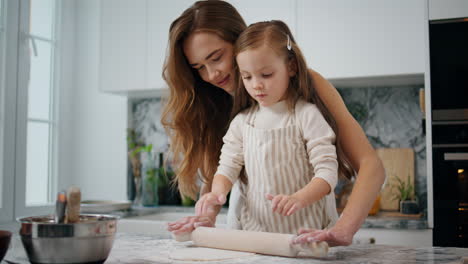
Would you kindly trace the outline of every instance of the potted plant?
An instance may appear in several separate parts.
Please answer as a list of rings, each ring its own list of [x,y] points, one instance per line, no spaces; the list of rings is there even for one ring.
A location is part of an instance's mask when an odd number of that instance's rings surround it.
[[[160,204],[169,205],[181,205],[181,199],[180,194],[174,181],[175,174],[170,164],[170,160],[164,157],[164,152],[159,153],[158,186],[159,198]]]
[[[128,184],[129,188],[128,195],[129,199],[132,200],[135,205],[141,205],[141,168],[140,153],[144,144],[143,142],[139,140],[139,136],[134,129],[128,128],[127,131],[127,141],[128,157],[130,162],[131,170],[131,176],[129,172]]]
[[[154,154],[152,144],[140,147],[139,151],[142,155],[140,157],[142,164],[143,179],[142,180],[142,206],[157,206],[159,202],[158,191],[158,177],[159,179],[158,170],[156,167]]]
[[[395,181],[392,187],[394,189],[398,192],[395,194],[394,199],[400,201],[400,213],[405,214],[415,214],[419,213],[419,208],[418,203],[415,198],[415,190],[414,186],[410,181],[410,177],[408,176],[407,182],[397,177],[394,177]]]

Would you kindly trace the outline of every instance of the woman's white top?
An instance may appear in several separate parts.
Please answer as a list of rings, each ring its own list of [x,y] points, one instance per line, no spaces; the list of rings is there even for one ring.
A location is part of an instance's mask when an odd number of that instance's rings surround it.
[[[268,107],[257,106],[246,110],[236,116],[233,120],[225,137],[217,173],[225,176],[235,184],[241,169],[245,165],[249,183],[241,188],[241,193],[244,201],[238,206],[240,211],[238,217],[242,229],[249,230],[286,233],[296,233],[299,228],[325,228],[334,224],[338,218],[336,208],[333,190],[336,186],[338,165],[336,158],[335,139],[335,134],[315,105],[299,99],[293,111],[289,111],[285,100]],[[271,202],[265,198],[265,194],[292,194],[302,188],[311,181],[313,177],[319,177],[329,183],[332,191],[322,199],[288,217],[281,216],[271,211]]]

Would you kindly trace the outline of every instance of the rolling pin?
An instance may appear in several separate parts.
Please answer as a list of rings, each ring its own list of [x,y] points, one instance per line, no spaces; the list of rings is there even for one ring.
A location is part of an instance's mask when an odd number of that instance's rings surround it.
[[[197,227],[193,232],[174,236],[175,240],[181,242],[193,240],[194,245],[201,247],[205,247],[248,252],[287,257],[297,257],[300,252],[304,252],[307,256],[320,257],[325,257],[328,253],[328,244],[325,242],[312,242],[308,244],[301,244],[293,245],[289,242],[296,236],[291,234],[287,234],[260,232],[239,230],[213,228],[209,227]]]

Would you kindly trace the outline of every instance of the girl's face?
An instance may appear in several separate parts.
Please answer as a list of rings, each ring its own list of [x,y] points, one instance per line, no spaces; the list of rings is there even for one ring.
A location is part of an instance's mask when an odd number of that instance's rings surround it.
[[[288,65],[283,57],[279,56],[275,51],[266,45],[260,47],[255,49],[250,49],[243,51],[237,55],[237,62],[244,85],[248,93],[262,106],[270,106],[284,99],[289,85],[289,80],[295,73]]]
[[[203,80],[220,88],[231,94],[233,93],[234,84],[234,75],[232,62],[233,56],[233,46],[230,42],[225,41],[215,34],[206,32],[197,32],[192,34],[183,42],[183,51],[191,67],[197,70]]]

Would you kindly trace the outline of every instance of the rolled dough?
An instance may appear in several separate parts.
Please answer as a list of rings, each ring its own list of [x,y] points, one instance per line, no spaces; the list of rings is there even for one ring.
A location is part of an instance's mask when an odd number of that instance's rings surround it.
[[[197,261],[214,261],[232,259],[247,257],[255,255],[255,253],[236,251],[216,249],[211,248],[197,247],[189,247],[185,248],[180,248],[175,250],[170,253],[169,258],[174,260]]]

